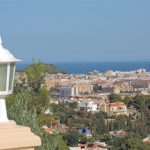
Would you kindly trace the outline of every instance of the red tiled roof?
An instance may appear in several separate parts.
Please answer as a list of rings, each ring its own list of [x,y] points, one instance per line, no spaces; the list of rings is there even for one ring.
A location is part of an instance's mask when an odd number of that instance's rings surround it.
[[[110,106],[113,107],[125,106],[124,102],[121,102],[117,101],[119,102],[110,103]]]
[[[52,132],[56,129],[52,128],[46,128],[48,129],[44,129],[44,131],[48,132]]]

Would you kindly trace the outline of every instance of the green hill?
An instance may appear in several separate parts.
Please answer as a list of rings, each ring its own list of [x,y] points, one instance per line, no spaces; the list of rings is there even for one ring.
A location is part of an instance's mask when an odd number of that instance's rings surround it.
[[[44,64],[46,68],[47,73],[51,74],[55,74],[60,73],[66,74],[67,72],[62,69],[59,68],[52,64]]]
[[[67,72],[62,69],[59,68],[52,64],[46,64],[39,62],[35,62],[37,63],[33,63],[33,64],[28,66],[22,70],[17,71],[19,72],[23,72],[31,68],[33,68],[34,65],[34,69],[38,68],[39,69],[38,65],[43,65],[45,66],[41,68],[45,68],[43,69],[47,72],[45,73],[51,74],[55,74],[59,73],[66,74]]]

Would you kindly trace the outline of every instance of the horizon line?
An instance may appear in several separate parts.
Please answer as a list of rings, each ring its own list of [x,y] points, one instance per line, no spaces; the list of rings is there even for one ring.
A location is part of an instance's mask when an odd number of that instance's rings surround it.
[[[125,61],[127,60],[122,60],[120,61],[89,61],[81,62],[83,61],[79,62],[81,61],[77,62],[73,62],[75,61],[69,62],[70,61],[66,62],[55,62],[41,61],[42,63],[47,64],[70,64],[68,63],[73,64],[80,64],[83,63],[81,64],[92,63],[130,63],[134,62],[132,63],[136,62],[134,63],[138,62],[142,62],[140,63],[147,62],[147,63],[150,62],[150,60],[133,60]],[[22,61],[22,62],[16,64],[31,64],[34,62],[25,62]]]

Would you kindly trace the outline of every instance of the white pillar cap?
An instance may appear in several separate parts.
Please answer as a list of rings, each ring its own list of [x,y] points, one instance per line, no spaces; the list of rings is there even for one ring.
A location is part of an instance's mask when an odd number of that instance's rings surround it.
[[[3,48],[2,44],[2,40],[0,35],[0,63],[11,62],[16,62],[21,60],[16,59],[7,49]]]

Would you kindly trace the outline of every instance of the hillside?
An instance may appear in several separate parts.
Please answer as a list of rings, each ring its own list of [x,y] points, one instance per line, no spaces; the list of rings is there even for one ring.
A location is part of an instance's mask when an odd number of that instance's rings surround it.
[[[34,66],[32,65],[38,64],[38,63],[42,65],[44,65],[44,67],[47,73],[50,74],[55,74],[60,73],[64,74],[68,73],[64,70],[55,66],[56,65],[50,64],[44,64],[40,62],[36,63],[34,63],[30,65],[29,65],[23,69],[17,70],[17,72],[23,72],[32,67]]]
[[[47,73],[51,74],[55,74],[60,73],[66,74],[67,72],[62,69],[59,68],[52,64],[44,64],[46,68],[47,72]]]

